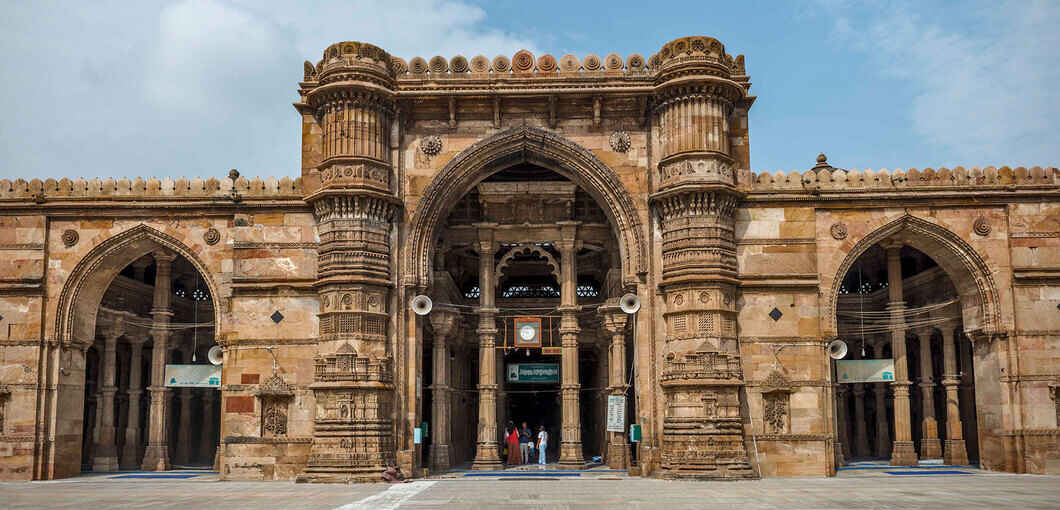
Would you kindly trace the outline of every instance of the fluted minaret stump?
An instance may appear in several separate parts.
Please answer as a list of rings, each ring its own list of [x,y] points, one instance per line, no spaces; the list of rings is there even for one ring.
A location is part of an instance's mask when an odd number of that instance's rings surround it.
[[[665,400],[661,457],[663,476],[670,478],[725,479],[756,478],[744,441],[744,425],[748,420],[739,399],[744,382],[735,322],[738,280],[735,238],[735,209],[743,194],[736,182],[737,169],[747,167],[745,114],[753,101],[740,58],[733,60],[718,40],[708,37],[687,37],[672,41],[650,59],[657,71],[652,113],[653,128],[658,132],[659,157],[655,189],[648,199],[662,231],[662,289],[666,327],[661,384]]]
[[[944,364],[942,383],[945,389],[947,418],[946,423],[946,438],[944,444],[944,463],[951,465],[968,465],[968,456],[963,435],[962,423],[960,414],[959,379],[954,341],[954,332],[952,324],[944,324],[942,328]]]
[[[301,83],[301,100],[294,105],[303,116],[303,179],[306,202],[312,206],[319,236],[317,290],[320,302],[318,342],[312,391],[317,404],[310,457],[300,479],[307,481],[376,481],[381,471],[396,465],[394,356],[389,343],[392,322],[399,312],[390,309],[393,283],[391,265],[394,218],[401,205],[395,193],[393,160],[395,106],[393,73],[389,54],[375,46],[354,41],[331,45],[324,53],[324,65]],[[328,360],[348,359],[354,366],[333,370]]]
[[[142,470],[168,470],[170,466],[167,427],[169,411],[169,390],[166,386],[164,370],[169,350],[168,343],[170,333],[168,326],[172,316],[170,305],[172,263],[176,256],[163,250],[152,253],[156,262],[156,275],[152,309],[153,323],[151,334],[153,341],[151,377],[151,385],[148,389],[151,393],[148,438],[148,444],[144,454]]]
[[[142,358],[144,338],[129,338],[130,351],[129,382],[127,392],[128,397],[127,418],[125,433],[125,441],[121,455],[121,467],[140,467],[139,451],[140,443],[140,400],[142,393]]]
[[[102,401],[100,405],[100,428],[93,463],[93,472],[110,472],[118,470],[119,466],[117,457],[115,407],[115,395],[117,391],[116,380],[116,365],[117,339],[124,333],[120,318],[116,318],[116,323],[105,335],[103,359],[103,384],[101,391]]]
[[[905,305],[903,298],[903,281],[901,270],[900,250],[902,245],[900,241],[890,240],[882,245],[886,251],[889,300],[888,309],[891,313],[891,323],[899,326],[891,332],[891,342],[895,368],[894,372],[895,380],[891,383],[894,393],[894,441],[891,456],[891,465],[916,465],[918,461],[912,438],[911,428],[910,389],[911,384],[908,374],[908,360],[906,352],[906,332],[904,315]]]
[[[932,376],[933,364],[931,346],[931,340],[934,330],[929,328],[917,331],[920,347],[920,363],[921,371],[920,386],[922,393],[922,426],[921,430],[922,438],[920,444],[920,457],[924,459],[937,459],[942,457],[942,445],[938,433],[938,424],[935,416],[934,393],[934,385]]]

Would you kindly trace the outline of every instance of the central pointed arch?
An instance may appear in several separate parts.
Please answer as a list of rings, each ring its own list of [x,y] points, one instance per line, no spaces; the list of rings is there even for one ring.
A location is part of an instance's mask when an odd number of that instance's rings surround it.
[[[616,234],[619,246],[624,287],[636,286],[638,275],[645,272],[646,249],[642,224],[632,198],[617,175],[589,150],[566,138],[539,128],[521,127],[506,130],[476,143],[448,162],[427,187],[410,222],[405,265],[405,285],[426,287],[430,284],[432,253],[439,227],[457,200],[489,175],[518,164],[529,163],[547,168],[563,175],[578,185],[598,202]]]

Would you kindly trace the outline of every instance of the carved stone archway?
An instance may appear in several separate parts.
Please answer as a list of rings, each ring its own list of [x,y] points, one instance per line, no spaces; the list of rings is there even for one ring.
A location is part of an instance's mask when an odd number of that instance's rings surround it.
[[[933,223],[907,214],[873,231],[857,242],[846,255],[837,272],[832,288],[825,290],[828,297],[827,326],[826,336],[837,336],[837,310],[840,284],[860,256],[877,243],[889,238],[895,237],[932,258],[952,280],[960,299],[965,331],[970,334],[991,335],[1001,333],[1003,328],[998,290],[990,269],[974,248],[952,231]]]
[[[457,200],[489,175],[520,163],[532,163],[560,173],[578,185],[598,202],[614,229],[621,254],[624,287],[636,286],[639,274],[646,272],[646,248],[641,220],[631,197],[616,174],[588,150],[561,136],[539,128],[521,127],[506,130],[474,144],[447,163],[426,189],[409,224],[404,284],[410,286],[429,287],[433,261],[431,256],[438,234],[438,229]]]

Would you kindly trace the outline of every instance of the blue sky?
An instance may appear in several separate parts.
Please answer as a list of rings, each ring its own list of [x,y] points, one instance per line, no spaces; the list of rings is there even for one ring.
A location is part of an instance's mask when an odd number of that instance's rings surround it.
[[[831,164],[847,168],[1060,165],[1060,102],[1053,97],[1060,77],[1060,2],[1032,1],[905,2],[805,1],[651,2],[377,1],[296,3],[240,0],[184,0],[168,2],[17,2],[5,5],[5,19],[0,21],[0,46],[4,49],[0,131],[0,177],[222,176],[233,166],[247,175],[298,175],[300,123],[292,107],[305,58],[315,61],[330,42],[359,39],[377,44],[399,57],[512,54],[525,47],[538,54],[653,54],[665,41],[698,33],[719,38],[731,54],[745,54],[757,101],[751,111],[752,168],[756,171],[810,168],[818,151],[827,153]]]

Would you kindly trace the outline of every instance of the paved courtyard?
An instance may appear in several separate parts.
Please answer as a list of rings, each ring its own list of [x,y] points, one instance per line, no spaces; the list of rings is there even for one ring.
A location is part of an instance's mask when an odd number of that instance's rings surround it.
[[[498,476],[482,476],[476,473],[454,473],[445,478],[401,484],[320,485],[283,482],[218,482],[215,474],[207,472],[170,472],[165,479],[137,473],[86,476],[50,482],[0,483],[0,507],[7,509],[50,508],[109,509],[114,508],[185,509],[366,509],[558,509],[576,508],[645,509],[761,508],[771,509],[956,508],[985,508],[1060,509],[1060,476],[994,474],[972,469],[961,469],[959,475],[924,470],[923,474],[888,474],[891,469],[847,469],[837,478],[769,479],[751,482],[677,482],[626,477],[623,473],[605,471],[577,472],[549,471],[506,472]]]

